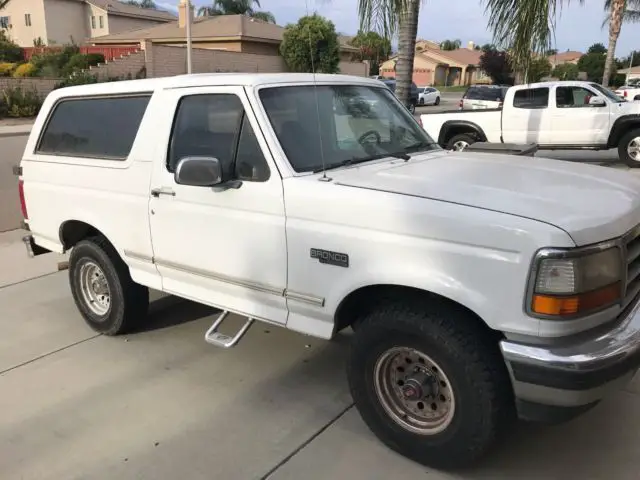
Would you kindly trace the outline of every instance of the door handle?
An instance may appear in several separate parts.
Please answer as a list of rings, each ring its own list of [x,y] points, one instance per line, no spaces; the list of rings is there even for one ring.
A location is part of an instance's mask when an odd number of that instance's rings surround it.
[[[175,191],[169,187],[158,187],[160,188],[155,188],[151,190],[151,195],[154,197],[159,197],[160,195],[164,195],[175,196]]]

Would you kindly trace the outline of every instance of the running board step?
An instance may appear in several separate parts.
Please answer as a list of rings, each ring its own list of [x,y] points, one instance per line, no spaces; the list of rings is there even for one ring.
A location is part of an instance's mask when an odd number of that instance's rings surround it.
[[[235,346],[241,339],[253,324],[254,320],[253,318],[247,318],[247,320],[234,336],[230,336],[217,331],[229,313],[228,311],[223,311],[217,318],[205,334],[205,340],[206,342],[215,346],[227,349]]]

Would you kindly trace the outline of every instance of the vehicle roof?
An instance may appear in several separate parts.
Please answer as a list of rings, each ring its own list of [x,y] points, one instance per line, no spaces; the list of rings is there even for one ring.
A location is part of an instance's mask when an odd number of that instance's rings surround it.
[[[563,81],[550,81],[533,83],[527,84],[516,85],[512,88],[519,89],[542,88],[546,87],[561,86],[583,86],[586,84],[592,84],[596,82],[583,81],[579,80],[565,80]]]
[[[103,95],[129,93],[138,93],[179,88],[214,86],[241,86],[252,87],[277,84],[306,84],[321,83],[344,84],[358,84],[382,87],[380,80],[348,75],[300,73],[268,73],[262,74],[240,73],[201,73],[148,79],[130,80],[82,85],[66,87],[52,91],[50,95],[54,98],[61,98],[73,96]]]

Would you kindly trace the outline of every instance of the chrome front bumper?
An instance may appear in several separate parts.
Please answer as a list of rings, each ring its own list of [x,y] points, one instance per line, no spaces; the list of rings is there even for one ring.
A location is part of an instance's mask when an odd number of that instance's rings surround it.
[[[636,299],[608,330],[579,336],[570,341],[551,346],[528,345],[504,340],[499,343],[510,374],[521,417],[537,417],[541,406],[548,412],[550,406],[568,412],[574,411],[578,413],[595,404],[613,390],[617,390],[625,386],[633,377],[640,366],[640,300]]]

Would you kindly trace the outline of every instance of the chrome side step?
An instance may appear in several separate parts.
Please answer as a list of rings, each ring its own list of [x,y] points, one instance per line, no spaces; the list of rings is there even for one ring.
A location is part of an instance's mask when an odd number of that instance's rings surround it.
[[[215,346],[227,349],[233,347],[238,343],[253,324],[254,320],[253,318],[247,318],[247,320],[234,336],[230,336],[219,332],[217,330],[226,318],[229,313],[228,311],[223,311],[216,319],[212,325],[205,334],[205,340],[206,342]]]

